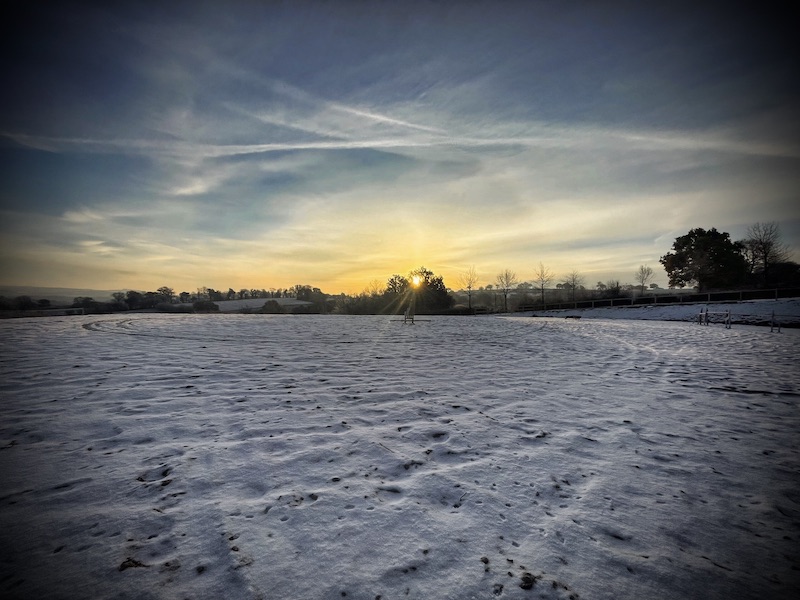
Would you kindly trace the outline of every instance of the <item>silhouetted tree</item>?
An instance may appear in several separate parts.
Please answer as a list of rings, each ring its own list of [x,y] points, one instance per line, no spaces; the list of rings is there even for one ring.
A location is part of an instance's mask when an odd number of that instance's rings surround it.
[[[267,300],[259,312],[266,314],[282,314],[284,311],[281,305],[274,299],[269,299],[271,300]]]
[[[609,298],[617,298],[621,296],[622,286],[619,280],[615,279],[611,279],[606,282],[604,286],[605,291],[604,295]]]
[[[744,244],[740,242],[732,242],[728,233],[718,231],[714,228],[707,230],[697,228],[689,231],[686,235],[678,237],[673,244],[673,251],[661,257],[660,261],[668,274],[670,287],[682,287],[695,283],[699,291],[717,288],[728,288],[740,286],[747,272],[747,265],[744,255]]]
[[[468,298],[468,308],[472,310],[472,294],[478,279],[478,277],[474,265],[467,268],[461,275],[459,281],[463,288],[467,290]]]
[[[497,287],[502,293],[504,300],[504,312],[508,312],[508,303],[507,299],[509,291],[517,284],[518,280],[516,274],[507,268],[496,276],[496,283]]]
[[[16,297],[13,301],[13,305],[16,310],[28,310],[36,308],[36,304],[30,296],[24,295]]]
[[[402,276],[395,274],[390,277],[386,285],[386,293],[393,295],[401,295],[405,293],[409,286],[409,280]]]
[[[768,223],[756,223],[748,228],[746,238],[740,242],[744,245],[744,253],[747,259],[752,274],[757,274],[764,286],[770,285],[772,280],[772,270],[774,265],[789,261],[789,246],[781,242],[780,230],[778,224],[774,222]]]
[[[376,298],[382,295],[386,290],[378,279],[373,279],[368,285],[365,289],[363,293],[369,297]]]
[[[800,265],[792,261],[787,261],[773,264],[770,268],[770,276],[772,285],[783,287],[800,287]]]
[[[563,287],[571,292],[572,301],[574,302],[576,298],[576,291],[583,286],[584,277],[574,270],[566,275],[562,281]]]
[[[649,281],[653,278],[653,271],[651,267],[644,265],[640,265],[634,276],[636,283],[640,286],[640,290],[643,295],[645,291],[645,287]]]
[[[546,286],[554,279],[554,273],[551,271],[540,262],[537,270],[535,271],[533,280],[541,294],[541,302],[544,306],[544,293]]]
[[[207,288],[208,299],[212,302],[217,302],[225,300],[223,293],[212,288]]]
[[[431,271],[422,266],[410,272],[408,280],[414,281],[416,279],[418,282],[416,286],[410,290],[414,295],[416,310],[419,312],[436,312],[445,310],[451,307],[453,303],[453,299],[448,292],[443,280],[442,276],[437,276]]]
[[[91,297],[76,297],[73,301],[72,307],[77,308],[82,308],[85,312],[90,313],[101,312],[102,307],[100,303],[96,301]]]
[[[198,300],[193,303],[193,311],[200,313],[204,313],[219,312],[219,306],[213,302],[209,300]]]
[[[162,301],[162,297],[156,292],[148,291],[144,293],[141,307],[149,309],[154,308]]]
[[[143,303],[144,297],[140,292],[132,290],[128,290],[125,296],[125,301],[129,309],[134,310],[141,308]]]

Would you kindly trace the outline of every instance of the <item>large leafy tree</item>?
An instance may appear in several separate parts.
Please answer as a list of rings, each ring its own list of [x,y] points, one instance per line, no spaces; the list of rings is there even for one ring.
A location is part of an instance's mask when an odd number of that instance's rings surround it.
[[[395,274],[387,281],[386,288],[386,293],[393,296],[403,295],[409,287],[409,280],[400,275]]]
[[[155,293],[159,296],[161,302],[171,303],[175,296],[174,290],[167,286],[161,286]]]
[[[363,295],[363,306],[357,307],[347,307],[358,312],[376,312],[396,314],[401,312],[408,307],[412,307],[417,312],[428,313],[441,311],[451,307],[453,300],[447,290],[442,277],[435,274],[423,266],[410,272],[407,277],[396,274],[390,277],[382,294],[373,296],[371,302],[368,294]]]
[[[451,307],[453,303],[453,299],[448,292],[442,276],[438,276],[423,266],[416,269],[409,274],[409,279],[413,286],[412,291],[415,295],[416,310],[420,312],[434,312],[447,309]]]
[[[144,295],[138,291],[132,290],[126,291],[125,301],[128,306],[131,310],[135,310],[142,307],[144,300]]]
[[[686,235],[678,237],[673,244],[672,251],[661,257],[660,261],[668,275],[670,287],[683,287],[694,284],[700,291],[729,288],[741,285],[747,272],[747,264],[744,254],[744,245],[740,242],[732,242],[728,233],[718,231],[714,228],[708,229],[696,228],[689,231]]]

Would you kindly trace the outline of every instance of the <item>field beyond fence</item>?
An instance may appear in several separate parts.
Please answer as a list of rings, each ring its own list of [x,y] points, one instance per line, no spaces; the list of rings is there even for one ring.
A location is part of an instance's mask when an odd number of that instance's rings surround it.
[[[644,295],[621,298],[582,300],[555,303],[519,305],[517,312],[570,309],[635,306],[659,304],[683,304],[717,302],[736,302],[750,300],[773,300],[800,297],[800,288],[780,288],[776,289],[727,291],[697,293],[653,295]]]

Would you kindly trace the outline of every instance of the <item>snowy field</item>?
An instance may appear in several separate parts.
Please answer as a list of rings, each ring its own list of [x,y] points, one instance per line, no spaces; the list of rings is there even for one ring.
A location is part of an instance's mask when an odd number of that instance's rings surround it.
[[[687,321],[697,321],[700,311],[709,311],[709,322],[723,322],[729,311],[732,324],[768,324],[774,322],[783,326],[800,326],[800,299],[794,297],[788,299],[709,303],[645,305],[538,311],[526,315],[562,317],[577,316],[588,318]]]
[[[800,414],[799,329],[770,333],[769,328],[649,321],[586,319],[434,317],[411,327],[384,317],[225,315],[113,315],[0,321],[0,594],[3,598],[382,599],[679,599],[796,598],[800,588]]]

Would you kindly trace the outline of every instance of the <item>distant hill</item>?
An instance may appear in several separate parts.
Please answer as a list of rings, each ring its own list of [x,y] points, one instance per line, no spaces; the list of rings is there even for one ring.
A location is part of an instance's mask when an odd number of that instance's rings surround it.
[[[283,307],[291,307],[301,305],[310,305],[313,303],[306,301],[298,300],[294,298],[251,298],[249,299],[217,301],[213,302],[219,307],[219,312],[233,312],[240,311],[244,309],[257,310],[262,308],[266,302],[272,300]]]
[[[14,298],[20,296],[29,296],[35,301],[42,299],[50,300],[51,304],[71,304],[76,297],[90,297],[97,301],[104,302],[113,300],[111,294],[117,291],[126,291],[124,290],[102,290],[75,288],[43,287],[25,286],[0,286],[0,295],[9,298]]]
[[[43,299],[50,300],[52,305],[71,305],[76,297],[89,297],[100,302],[108,302],[112,300],[112,293],[119,291],[125,292],[128,290],[103,290],[76,288],[69,288],[22,286],[0,286],[0,296],[12,299],[21,296],[29,296],[34,302]],[[253,298],[248,299],[215,302],[219,307],[221,312],[232,312],[244,309],[260,309],[268,300],[274,300],[282,306],[308,305],[312,303],[291,298]],[[191,306],[190,302],[187,306]]]

